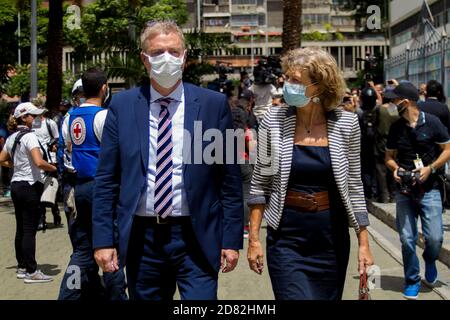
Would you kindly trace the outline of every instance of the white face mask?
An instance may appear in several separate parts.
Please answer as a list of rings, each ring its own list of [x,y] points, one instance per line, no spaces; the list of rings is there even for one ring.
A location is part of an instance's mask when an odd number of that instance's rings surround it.
[[[178,58],[172,55],[166,51],[162,54],[155,57],[152,57],[144,53],[151,65],[150,78],[155,80],[158,84],[164,88],[170,88],[174,86],[182,77],[182,68],[184,60],[184,55]]]

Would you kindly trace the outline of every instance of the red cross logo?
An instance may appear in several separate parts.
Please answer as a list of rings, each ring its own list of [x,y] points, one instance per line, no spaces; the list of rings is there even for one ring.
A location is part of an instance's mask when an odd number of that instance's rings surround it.
[[[72,123],[70,127],[70,133],[72,140],[72,142],[76,145],[80,145],[85,141],[86,135],[86,126],[84,121],[82,117],[77,117]]]
[[[76,123],[76,124],[73,131],[76,139],[79,139],[80,137],[80,133],[81,135],[82,129],[80,123]]]

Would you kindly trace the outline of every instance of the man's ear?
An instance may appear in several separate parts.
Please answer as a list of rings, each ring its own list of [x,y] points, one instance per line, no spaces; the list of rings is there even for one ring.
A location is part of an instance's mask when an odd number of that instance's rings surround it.
[[[151,66],[147,57],[144,53],[144,51],[141,51],[140,56],[142,62],[148,70]]]

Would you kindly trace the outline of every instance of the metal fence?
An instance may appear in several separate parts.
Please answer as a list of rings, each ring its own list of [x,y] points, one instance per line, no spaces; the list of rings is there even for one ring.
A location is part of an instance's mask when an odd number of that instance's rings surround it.
[[[398,81],[403,80],[408,80],[418,87],[421,83],[426,83],[430,80],[436,80],[442,83],[447,97],[450,95],[450,43],[445,37],[436,42],[411,49],[406,49],[403,54],[386,59],[384,65],[384,72],[386,80],[394,78]]]

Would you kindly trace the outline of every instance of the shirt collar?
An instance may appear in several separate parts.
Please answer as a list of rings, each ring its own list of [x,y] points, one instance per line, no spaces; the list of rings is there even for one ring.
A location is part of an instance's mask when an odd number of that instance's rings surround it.
[[[424,112],[420,112],[419,115],[419,119],[418,117],[417,123],[415,127],[416,128],[421,126],[425,124],[426,122],[426,117]],[[403,117],[401,117],[405,123],[406,124],[408,125],[408,121]]]
[[[151,103],[156,102],[158,99],[163,98],[170,98],[178,102],[181,102],[184,91],[184,87],[182,82],[180,82],[180,83],[176,88],[175,90],[171,92],[168,96],[163,96],[150,85],[150,87]]]
[[[418,126],[423,125],[426,123],[426,117],[424,112],[420,112],[419,117],[417,124]]]

